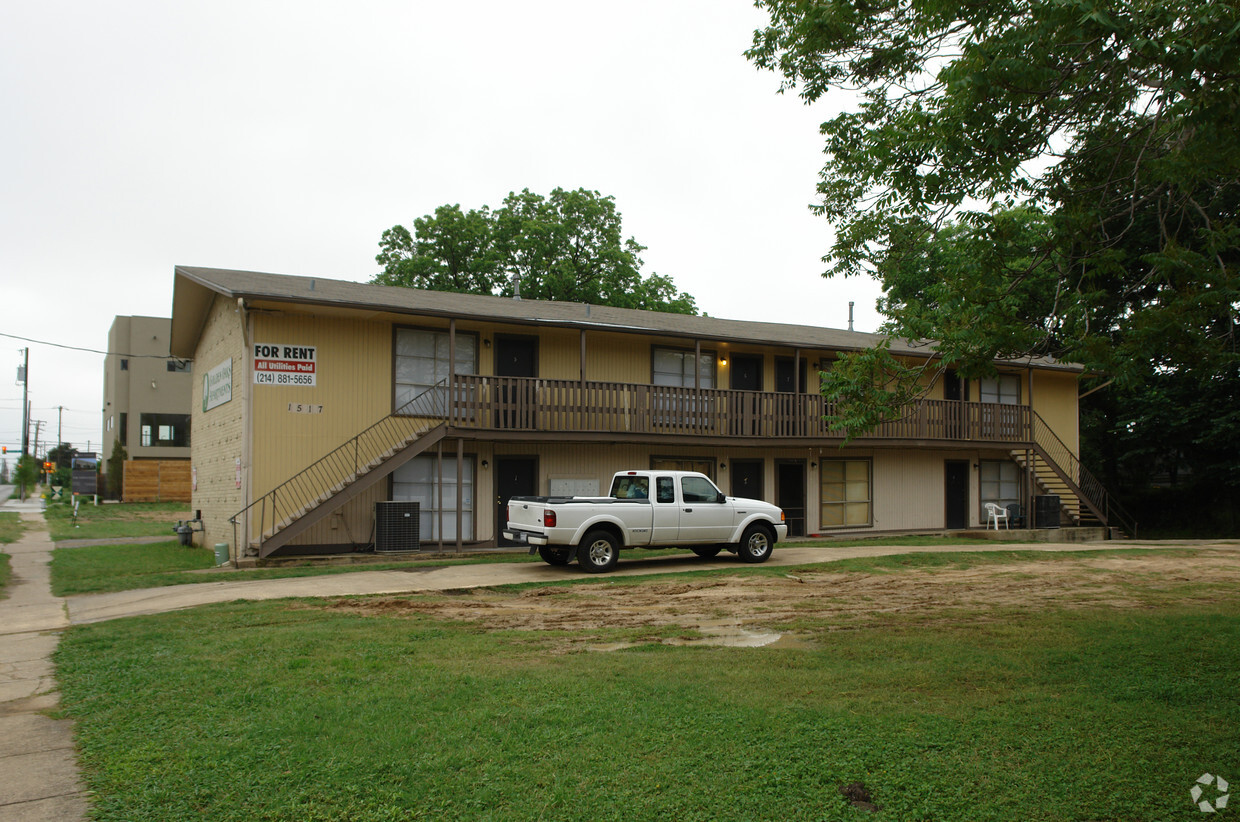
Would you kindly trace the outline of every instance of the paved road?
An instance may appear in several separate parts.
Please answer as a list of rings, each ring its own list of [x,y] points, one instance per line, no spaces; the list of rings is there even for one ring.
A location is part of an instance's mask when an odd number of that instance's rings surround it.
[[[69,621],[75,625],[131,616],[159,613],[207,604],[239,600],[264,600],[282,598],[388,594],[457,589],[523,583],[542,583],[575,578],[600,577],[580,572],[575,565],[554,567],[539,563],[496,563],[379,571],[361,571],[313,577],[265,580],[229,580],[230,571],[219,571],[220,579],[209,582],[132,591],[72,596],[66,599]],[[1020,550],[1045,551],[1081,551],[1112,547],[1155,548],[1176,544],[1197,547],[1235,547],[1239,541],[1128,542],[998,544],[990,542],[975,542],[954,546],[923,546],[803,547],[792,545],[777,547],[767,565],[790,566],[841,559],[915,553]],[[643,557],[640,551],[625,552],[617,569],[608,576],[630,576],[745,567],[728,553],[710,561],[694,557]]]

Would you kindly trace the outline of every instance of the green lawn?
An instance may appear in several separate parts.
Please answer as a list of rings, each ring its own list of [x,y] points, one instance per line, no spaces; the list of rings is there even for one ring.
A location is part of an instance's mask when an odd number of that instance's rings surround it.
[[[649,644],[611,653],[559,653],[561,631],[488,630],[486,621],[454,623],[433,616],[438,597],[418,597],[423,609],[399,618],[334,611],[317,601],[238,603],[72,628],[55,653],[64,711],[74,719],[96,820],[404,820],[408,819],[753,820],[1021,820],[1197,818],[1188,791],[1201,773],[1240,774],[1240,593],[1210,590],[1203,605],[1201,586],[1159,579],[1159,607],[1022,610],[996,622],[994,613],[952,611],[952,619],[926,624],[918,614],[887,616],[881,627],[799,626],[806,639],[798,648],[709,648]],[[862,782],[881,810],[870,815],[850,806],[838,788]],[[647,628],[592,631],[607,642],[652,637]],[[878,562],[885,574],[914,573],[893,560]],[[589,579],[581,585],[608,586],[622,581]]]
[[[55,549],[52,554],[51,571],[52,591],[55,596],[156,587],[184,582],[209,581],[204,576],[187,572],[214,566],[213,551],[182,546],[174,539],[167,542],[147,544],[113,545]]]
[[[72,520],[72,505],[68,503],[51,504],[46,508],[45,517],[53,541],[106,538],[171,535],[177,521],[190,518],[192,514],[187,503],[112,503],[93,505],[88,498],[82,498],[76,523]]]

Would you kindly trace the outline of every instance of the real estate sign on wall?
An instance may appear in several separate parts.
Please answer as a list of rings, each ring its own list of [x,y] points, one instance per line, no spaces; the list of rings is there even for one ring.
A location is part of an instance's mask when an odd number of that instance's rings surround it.
[[[230,401],[232,397],[232,359],[228,359],[206,372],[203,377],[203,411],[205,412]]]
[[[316,346],[306,346],[275,344],[254,344],[254,384],[270,385],[316,386]]]

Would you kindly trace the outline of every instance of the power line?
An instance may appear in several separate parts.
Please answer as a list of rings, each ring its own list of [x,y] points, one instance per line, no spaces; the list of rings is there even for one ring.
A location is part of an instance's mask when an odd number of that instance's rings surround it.
[[[112,352],[89,348],[69,345],[34,339],[0,332],[0,336],[23,341],[65,349],[105,355],[112,355],[130,358],[138,358],[173,359],[183,362],[188,361],[169,354],[165,355],[143,354],[131,354],[120,352]]]

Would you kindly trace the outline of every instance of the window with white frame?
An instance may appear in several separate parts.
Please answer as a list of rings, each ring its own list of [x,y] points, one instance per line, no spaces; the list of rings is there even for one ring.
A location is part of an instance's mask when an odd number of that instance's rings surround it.
[[[988,378],[980,380],[980,401],[988,403],[1009,404],[1020,404],[1019,378],[1015,375],[999,375],[992,378]]]
[[[672,390],[660,391],[656,387],[653,398],[654,420],[656,424],[669,426],[682,431],[684,426],[696,427],[708,423],[714,404],[713,397],[700,395],[693,391]],[[695,389],[695,351],[655,347],[652,351],[652,385],[675,389]],[[715,353],[703,351],[696,359],[696,387],[703,389],[713,389],[716,384]]]
[[[1020,467],[1012,460],[981,460],[979,464],[980,484],[980,520],[984,522],[987,518],[985,504],[994,503],[1004,508],[1010,504],[1019,504],[1022,500]]]
[[[656,385],[684,387],[695,388],[694,364],[694,351],[677,349],[655,347],[653,351],[652,364],[652,383]],[[707,389],[715,387],[716,372],[714,352],[703,352],[697,358],[699,379],[696,385]]]
[[[420,537],[422,541],[438,541],[439,513],[439,494],[438,489],[439,473],[436,455],[419,455],[394,471],[392,501],[419,501]],[[457,463],[454,455],[443,460],[443,540],[454,541],[457,537]],[[474,483],[474,458],[468,455],[462,462],[463,472],[460,485],[462,514],[460,533],[463,540],[475,540]]]
[[[450,342],[448,332],[428,329],[397,328],[395,342],[395,392],[394,409],[399,409],[441,381],[448,380],[453,373],[470,375],[477,374],[477,336],[473,334],[456,333],[455,370],[449,366]]]
[[[833,528],[867,526],[873,524],[872,509],[872,474],[870,459],[849,460],[841,459],[827,459],[820,462],[820,512],[822,529]]]

